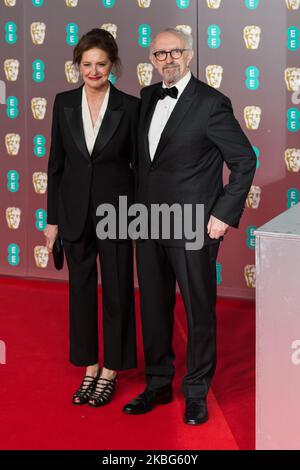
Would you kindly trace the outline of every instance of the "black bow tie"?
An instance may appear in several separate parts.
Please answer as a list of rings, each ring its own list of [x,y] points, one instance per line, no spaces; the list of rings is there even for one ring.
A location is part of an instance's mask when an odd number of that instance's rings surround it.
[[[174,86],[170,88],[165,88],[161,86],[157,90],[157,97],[158,95],[159,99],[163,99],[167,96],[169,96],[172,98],[177,99],[178,94],[178,90],[176,86]]]

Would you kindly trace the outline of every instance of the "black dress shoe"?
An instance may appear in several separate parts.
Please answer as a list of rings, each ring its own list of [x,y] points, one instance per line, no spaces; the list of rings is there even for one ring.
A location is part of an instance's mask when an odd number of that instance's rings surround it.
[[[208,415],[206,402],[206,398],[186,398],[186,406],[184,418],[184,422],[187,424],[196,425],[202,424],[208,420]]]
[[[171,402],[173,398],[172,387],[169,385],[153,390],[146,388],[144,392],[139,395],[134,399],[124,406],[123,412],[129,414],[141,414],[149,412],[157,405],[162,404],[166,404]]]

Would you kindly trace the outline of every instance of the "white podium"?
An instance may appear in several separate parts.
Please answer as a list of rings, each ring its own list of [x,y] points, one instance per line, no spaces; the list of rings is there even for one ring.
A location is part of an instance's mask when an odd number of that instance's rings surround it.
[[[256,300],[257,304],[256,323],[256,449],[300,449],[300,203],[288,210],[256,230]]]

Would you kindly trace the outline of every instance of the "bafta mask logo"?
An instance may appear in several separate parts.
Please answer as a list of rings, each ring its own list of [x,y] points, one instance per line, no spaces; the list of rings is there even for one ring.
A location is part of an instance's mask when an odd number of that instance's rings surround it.
[[[290,148],[285,150],[285,162],[287,167],[287,171],[297,173],[300,169],[300,149],[292,148]]]
[[[300,0],[286,0],[286,4],[288,9],[291,10],[296,10],[300,8]]]
[[[19,134],[11,133],[5,135],[5,144],[7,152],[10,155],[18,155],[20,147],[20,144],[21,138]]]
[[[38,45],[40,45],[44,43],[45,36],[46,30],[46,24],[41,22],[33,22],[31,25],[30,29],[31,31],[31,36],[33,44]]]
[[[260,41],[261,32],[261,28],[259,26],[251,25],[250,26],[246,26],[243,31],[244,40],[247,48],[248,49],[254,50],[258,48]]]
[[[6,219],[9,229],[18,229],[20,224],[21,218],[21,212],[20,208],[14,207],[10,207],[6,208]]]
[[[207,4],[208,8],[213,9],[217,9],[219,8],[221,4],[221,0],[207,0]]]
[[[34,255],[36,266],[39,268],[46,268],[47,266],[49,257],[47,248],[44,246],[35,246],[34,249]]]
[[[300,90],[300,68],[292,67],[290,68],[285,69],[285,80],[288,91],[296,91]]]
[[[151,0],[137,0],[138,2],[138,6],[141,8],[149,8],[151,4]]]
[[[215,88],[219,88],[221,84],[222,80],[223,72],[223,67],[219,65],[208,65],[206,68],[206,78],[207,82],[211,87]]]
[[[104,24],[102,24],[101,29],[103,29],[111,33],[115,40],[117,37],[117,32],[118,28],[116,24],[108,23]]]
[[[251,288],[255,288],[256,280],[256,269],[255,265],[246,265],[244,268],[244,276],[246,281],[247,287]]]
[[[137,66],[137,74],[140,86],[148,86],[151,84],[153,71],[153,67],[151,63],[139,63]]]
[[[246,125],[247,129],[253,130],[257,130],[259,127],[261,118],[261,114],[262,112],[260,107],[256,106],[248,106],[244,108],[244,118]]]
[[[177,29],[181,31],[185,34],[190,35],[192,34],[192,27],[190,25],[186,25],[182,24],[183,25],[177,25],[176,28]]]
[[[68,83],[73,84],[78,83],[79,77],[79,71],[77,66],[71,61],[66,61],[65,64],[65,73]]]
[[[16,59],[6,59],[4,62],[4,69],[7,81],[16,81],[18,77],[19,71],[20,62]]]
[[[4,2],[5,6],[10,7],[14,7],[16,4],[16,0],[4,0]]]
[[[47,189],[47,173],[43,172],[34,172],[32,176],[33,185],[34,187],[35,193],[40,194],[45,194]]]
[[[47,105],[47,101],[45,98],[39,97],[35,97],[31,99],[31,107],[33,118],[37,120],[43,120],[45,116],[46,112]]]
[[[70,8],[73,8],[77,7],[78,4],[78,0],[65,0],[66,6]]]
[[[259,207],[261,196],[262,189],[258,186],[252,185],[248,194],[246,201],[246,206],[247,208],[256,209]]]

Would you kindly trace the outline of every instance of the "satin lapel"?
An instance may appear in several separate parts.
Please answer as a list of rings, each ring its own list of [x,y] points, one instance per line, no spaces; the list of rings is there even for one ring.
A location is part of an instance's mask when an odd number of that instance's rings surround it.
[[[88,150],[86,144],[82,119],[82,109],[81,105],[82,93],[82,86],[77,91],[75,102],[73,107],[64,107],[65,116],[69,125],[72,136],[79,150],[86,159],[90,160],[90,155]]]
[[[144,148],[145,153],[147,161],[150,165],[152,163],[151,161],[149,149],[149,144],[148,135],[151,122],[155,109],[158,99],[156,96],[156,88],[154,88],[153,91],[148,98],[147,102],[145,106],[145,110],[144,116],[141,117],[142,121],[143,140]],[[159,87],[162,84],[158,84]]]
[[[167,123],[163,131],[152,162],[154,164],[157,160],[168,142],[170,138],[174,133],[180,124],[183,120],[185,116],[193,102],[195,97],[194,92],[195,88],[195,84],[193,76],[190,81],[179,98],[177,103],[167,122]]]
[[[108,105],[99,131],[97,136],[91,157],[93,159],[99,158],[102,150],[108,143],[111,140],[117,129],[124,113],[124,109],[122,107],[122,97],[120,92],[112,85],[110,85],[110,93]]]

